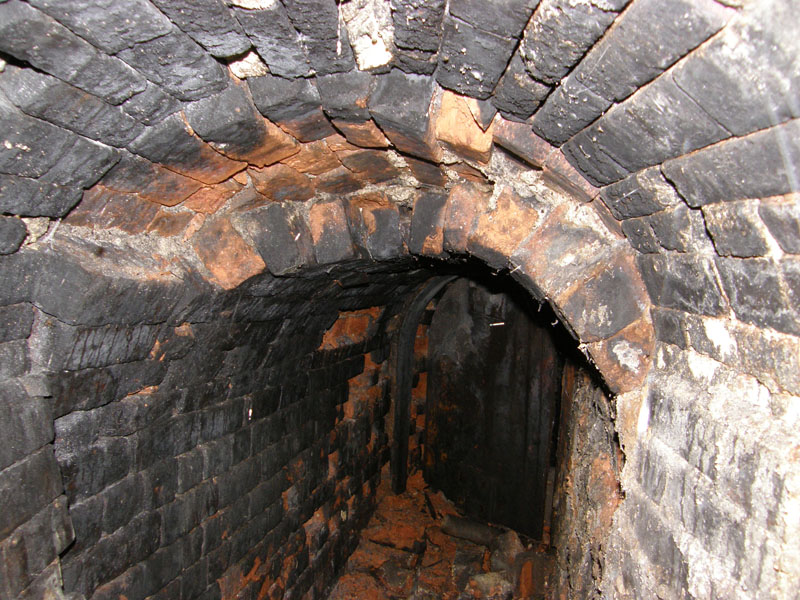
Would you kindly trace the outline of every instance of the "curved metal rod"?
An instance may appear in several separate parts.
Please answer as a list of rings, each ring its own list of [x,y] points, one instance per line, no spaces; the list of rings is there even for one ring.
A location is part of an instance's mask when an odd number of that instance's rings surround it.
[[[408,461],[409,418],[413,377],[414,348],[417,329],[423,312],[432,299],[449,283],[458,278],[454,275],[437,277],[428,282],[411,302],[406,310],[398,335],[395,360],[394,425],[392,450],[390,460],[392,488],[395,493],[402,493],[406,489]]]

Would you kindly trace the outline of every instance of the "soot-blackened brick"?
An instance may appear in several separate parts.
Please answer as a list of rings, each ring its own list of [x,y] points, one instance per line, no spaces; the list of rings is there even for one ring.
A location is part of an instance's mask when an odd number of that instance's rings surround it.
[[[785,252],[793,254],[800,254],[800,203],[797,198],[793,201],[791,197],[785,202],[762,202],[758,210],[761,218],[768,228],[770,233]]]
[[[445,207],[447,200],[447,194],[439,192],[423,192],[414,204],[414,210],[412,214],[411,232],[408,244],[409,251],[414,254],[441,254],[443,250]]]
[[[442,43],[439,55],[439,66],[436,76],[437,81],[444,87],[480,99],[488,98],[502,75],[517,44],[516,39],[504,37],[484,31],[456,18],[447,16],[444,21]]]
[[[62,484],[52,446],[48,445],[0,472],[0,501],[4,508],[0,516],[0,537],[4,538],[15,528],[27,520],[62,493]]]
[[[4,442],[0,451],[0,471],[53,440],[54,434],[52,423],[52,402],[48,399],[29,397],[20,384],[13,380],[8,379],[0,384],[0,433]]]
[[[103,505],[102,520],[104,533],[112,533],[128,522],[143,509],[144,481],[141,474],[132,474],[107,488],[97,496],[103,499]]]
[[[531,116],[550,92],[550,87],[534,79],[528,74],[518,52],[513,57],[508,67],[499,82],[491,98],[491,102],[503,115],[525,120]]]
[[[718,36],[692,54],[675,69],[674,76],[677,83],[710,115],[735,135],[744,135],[800,115],[796,106],[792,104],[790,90],[795,89],[800,82],[796,67],[796,57],[800,52],[800,41],[790,27],[780,26],[794,16],[794,10],[790,3],[777,2],[769,5],[753,5],[746,18],[736,20]],[[748,82],[753,73],[760,73],[758,86]],[[736,53],[730,52],[732,47],[737,49]]]
[[[633,247],[638,251],[644,253],[649,253],[658,252],[660,248],[658,241],[647,219],[641,218],[632,218],[622,222],[621,226],[624,233]]]
[[[641,255],[638,260],[643,279],[653,303],[658,306],[682,310],[695,314],[715,316],[724,313],[726,309],[726,302],[717,283],[713,262],[697,255],[649,255]]]
[[[39,181],[31,178],[0,174],[0,212],[33,217],[38,216],[63,217],[79,202],[82,196],[81,188],[60,186]]]
[[[613,108],[591,127],[581,134],[589,136],[594,144],[595,148],[614,158],[615,162],[631,173],[646,167],[659,164],[667,159],[682,155],[714,143],[729,136],[728,132],[709,117],[696,103],[677,87],[669,74],[665,75],[641,90],[624,103]],[[637,143],[644,139],[648,140],[648,144]]]
[[[728,202],[703,206],[703,214],[705,218],[705,224],[713,240],[717,253],[723,256],[748,257],[762,256],[766,254],[768,247],[763,226],[758,216],[755,204],[750,202]]]
[[[394,42],[397,47],[406,50],[416,50],[433,53],[438,50],[441,33],[441,23],[444,13],[446,4],[445,0],[391,0],[391,6],[394,28]]]
[[[285,8],[280,2],[273,2],[266,9],[250,10],[234,8],[233,12],[257,50],[259,54],[268,65],[272,74],[288,78],[308,76],[311,72],[308,56],[304,47],[301,43],[299,34],[290,21]]]
[[[49,17],[20,0],[11,0],[0,5],[0,50],[5,52],[88,92],[101,97],[113,104],[118,104],[136,93],[145,89],[147,80],[119,59],[102,54],[89,44]]]
[[[636,173],[603,189],[600,196],[615,218],[619,220],[649,215],[682,202],[675,190],[663,176],[658,168],[654,167]]]
[[[339,118],[351,121],[365,121],[370,119],[368,103],[374,80],[372,75],[363,71],[354,70],[347,72],[320,76],[316,78],[316,82],[324,111],[330,118]]]
[[[300,217],[286,205],[279,203],[270,203],[266,207],[248,212],[241,220],[241,225],[251,238],[256,249],[264,260],[270,272],[276,275],[284,275],[301,267],[312,261],[313,257],[310,234],[307,227]]]
[[[27,235],[27,229],[24,222],[20,219],[15,217],[8,217],[0,216],[0,255],[9,254],[17,251]]]
[[[584,130],[574,137],[564,146],[562,151],[569,162],[591,183],[596,186],[601,186],[612,183],[624,178],[629,172],[602,149],[596,146],[593,137]]]
[[[153,40],[139,43],[134,46],[119,53],[119,57],[147,76],[149,80],[161,86],[171,94],[181,100],[189,101],[207,96],[224,88],[228,80],[225,70],[194,41],[175,27],[169,33]],[[172,59],[168,63],[162,60],[162,56],[168,56]]]
[[[660,341],[678,346],[682,348],[687,348],[687,342],[682,319],[677,311],[654,309],[651,312],[656,338]]]
[[[684,252],[691,250],[691,227],[689,210],[683,203],[674,207],[655,214],[646,218],[662,248],[669,250]]]
[[[611,106],[610,102],[599,96],[573,78],[567,77],[547,99],[544,104],[536,113],[533,119],[533,130],[539,135],[554,144],[561,145],[582,129],[590,124],[607,109]]]
[[[751,198],[760,198],[783,194],[794,190],[795,164],[800,164],[800,119],[743,137],[725,141],[687,156],[668,161],[663,166],[664,174],[690,206],[701,206],[715,202]]]
[[[30,3],[63,24],[75,33],[109,54],[114,54],[138,42],[147,41],[166,34],[172,29],[172,23],[147,0],[133,0],[123,3],[107,0],[88,2],[80,0],[31,0]]]
[[[541,82],[552,85],[558,84],[567,73],[585,54],[613,21],[618,12],[627,2],[615,2],[612,10],[608,10],[608,3],[590,2],[575,3],[568,0],[542,0],[525,31],[525,35],[520,47],[520,52],[530,75]]]
[[[26,303],[0,307],[0,342],[27,338],[30,333],[34,315],[31,305]]]
[[[120,109],[58,79],[30,69],[21,69],[8,66],[0,76],[0,88],[12,102],[26,114],[49,122],[94,140],[115,146],[123,146],[134,139],[144,127]]]
[[[338,6],[335,0],[293,0],[289,2],[284,2],[289,18],[295,28],[303,37],[308,53],[309,62],[317,74],[322,75],[332,73],[349,71],[356,67],[347,33],[347,28],[342,26]]]
[[[0,343],[0,378],[12,378],[22,376],[30,367],[30,359],[27,344],[25,340],[16,340]]]
[[[539,4],[539,0],[501,0],[489,3],[478,0],[450,0],[449,9],[450,14],[474,26],[497,35],[509,37],[518,37],[525,26],[534,8]]]
[[[289,79],[268,75],[260,77],[249,78],[248,82],[256,107],[266,118],[276,121],[291,120],[319,108],[321,104],[320,95],[313,80],[309,79]]]
[[[179,101],[165,92],[153,83],[148,82],[146,89],[132,96],[121,105],[122,109],[129,115],[147,125],[152,125],[181,109],[181,105]]]
[[[62,441],[60,430],[62,419],[56,421],[56,454],[59,464],[65,492],[72,502],[95,494],[107,486],[123,478],[130,472],[133,465],[133,459],[129,441],[124,438],[101,438],[89,445],[75,448],[61,447]]]
[[[800,332],[800,321],[782,290],[777,266],[769,259],[759,259],[717,258],[716,262],[726,291],[736,316],[743,321],[763,327],[770,327],[779,331],[796,335]]]
[[[213,56],[222,57],[229,57],[243,54],[252,46],[239,23],[221,0],[154,0],[153,3],[174,23],[197,42],[209,51]]]

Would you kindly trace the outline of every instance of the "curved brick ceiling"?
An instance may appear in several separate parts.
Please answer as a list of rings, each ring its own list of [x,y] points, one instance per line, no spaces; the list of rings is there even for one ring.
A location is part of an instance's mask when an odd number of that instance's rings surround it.
[[[629,464],[623,474],[624,501],[605,552],[604,595],[624,598],[632,586],[670,597],[752,597],[760,589],[777,598],[794,598],[799,580],[796,406],[800,388],[800,210],[797,196],[800,159],[800,26],[792,0],[349,0],[0,0],[0,317],[6,329],[0,349],[3,384],[18,386],[29,422],[46,423],[32,433],[22,426],[0,457],[7,472],[32,456],[53,459],[51,423],[144,390],[181,388],[183,362],[200,397],[207,373],[222,373],[234,390],[249,390],[309,365],[283,366],[309,350],[340,311],[383,305],[416,290],[428,266],[472,256],[518,279],[535,297],[549,300],[617,396],[616,427]],[[114,586],[141,557],[76,575],[85,553],[81,533],[63,565],[67,590]],[[62,493],[58,483],[44,503],[21,501],[5,511],[4,534]],[[55,560],[70,541],[66,534],[48,547]],[[102,468],[89,484],[106,485]],[[52,409],[36,402],[53,396]],[[13,349],[25,359],[6,361]]]

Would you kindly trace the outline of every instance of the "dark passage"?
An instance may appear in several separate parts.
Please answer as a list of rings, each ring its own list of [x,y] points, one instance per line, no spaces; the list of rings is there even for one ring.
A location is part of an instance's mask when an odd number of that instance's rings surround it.
[[[548,475],[554,462],[553,450],[564,358],[557,347],[555,336],[565,333],[548,310],[538,310],[539,305],[528,298],[506,293],[497,286],[497,280],[480,282],[460,278],[447,288],[439,301],[429,329],[429,361],[424,468],[426,482],[443,492],[470,516],[510,527],[535,539],[541,539],[546,508]]]

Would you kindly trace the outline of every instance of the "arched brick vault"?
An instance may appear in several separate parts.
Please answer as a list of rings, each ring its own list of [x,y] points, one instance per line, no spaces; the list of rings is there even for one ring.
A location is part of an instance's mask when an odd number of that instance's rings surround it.
[[[622,483],[627,495],[607,544],[602,589],[607,597],[792,597],[800,586],[797,410],[800,363],[800,212],[797,201],[800,127],[797,15],[790,0],[592,0],[414,1],[125,0],[0,0],[0,270],[1,366],[3,435],[12,441],[0,456],[0,493],[8,509],[0,527],[0,590],[8,597],[53,584],[53,562],[73,537],[52,448],[54,431],[129,394],[178,385],[149,362],[180,360],[208,324],[266,315],[287,323],[269,334],[290,342],[307,316],[319,328],[331,320],[327,310],[315,315],[304,300],[326,295],[354,306],[353,277],[383,299],[390,288],[408,293],[419,282],[416,257],[455,258],[471,255],[517,278],[535,297],[549,300],[618,397],[618,427],[628,460]],[[68,579],[85,593],[102,584],[112,591],[146,563],[144,555],[94,581]],[[79,519],[92,500],[71,493],[79,553],[86,529]],[[54,542],[32,534],[46,510],[53,515]],[[79,451],[58,447],[64,481],[76,481],[69,458]],[[242,357],[232,338],[217,342],[221,352]],[[112,544],[122,529],[103,530],[98,539]],[[153,466],[139,463],[136,477],[153,478]],[[22,472],[36,485],[18,487]],[[195,324],[189,345],[183,323]],[[142,366],[120,376],[121,364]]]

